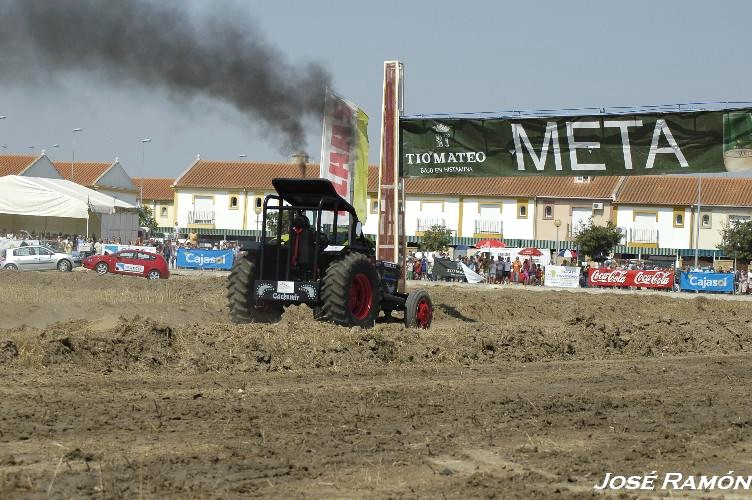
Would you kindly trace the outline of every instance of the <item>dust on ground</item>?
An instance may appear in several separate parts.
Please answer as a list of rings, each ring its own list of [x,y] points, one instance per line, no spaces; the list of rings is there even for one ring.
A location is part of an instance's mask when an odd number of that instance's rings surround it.
[[[507,497],[594,496],[593,487],[608,472],[625,475],[673,472],[688,474],[750,474],[751,419],[746,404],[752,369],[752,307],[746,302],[636,294],[599,294],[451,286],[429,287],[435,306],[434,327],[427,331],[405,329],[398,320],[382,320],[371,330],[344,328],[314,321],[308,307],[290,307],[276,325],[230,325],[224,297],[224,276],[176,277],[156,282],[129,277],[52,272],[48,273],[0,273],[0,399],[0,497],[181,497],[222,498],[256,496],[293,497]]]

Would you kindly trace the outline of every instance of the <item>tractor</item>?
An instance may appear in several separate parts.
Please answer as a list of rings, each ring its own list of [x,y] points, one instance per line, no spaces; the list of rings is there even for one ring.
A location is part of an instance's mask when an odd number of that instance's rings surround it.
[[[306,304],[313,309],[316,318],[344,326],[372,327],[381,310],[388,319],[394,311],[404,311],[404,322],[407,327],[428,328],[432,322],[433,308],[429,294],[424,289],[402,294],[397,288],[402,270],[398,264],[376,260],[373,245],[362,233],[362,226],[352,205],[339,195],[330,180],[276,178],[272,182],[277,194],[267,195],[263,201],[261,239],[243,246],[234,263],[227,284],[231,319],[237,323],[278,321],[286,305]]]

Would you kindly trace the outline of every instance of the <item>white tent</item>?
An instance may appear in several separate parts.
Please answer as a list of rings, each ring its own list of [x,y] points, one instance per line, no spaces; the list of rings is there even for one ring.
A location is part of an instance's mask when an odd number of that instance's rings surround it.
[[[66,180],[18,176],[0,176],[0,223],[11,228],[29,230],[61,232],[90,235],[90,228],[105,238],[119,237],[125,241],[136,239],[138,228],[138,215],[136,207],[110,196]]]
[[[112,197],[67,180],[29,177],[11,175],[0,177],[0,213],[30,216],[66,217],[73,218],[88,219],[90,211],[101,214],[114,214],[118,209],[129,210],[135,207]]]

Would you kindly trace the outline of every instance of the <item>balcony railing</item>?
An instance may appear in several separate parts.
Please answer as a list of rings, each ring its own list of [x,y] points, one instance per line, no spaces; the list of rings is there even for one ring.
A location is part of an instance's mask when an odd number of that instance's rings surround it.
[[[635,243],[640,244],[659,244],[659,230],[651,228],[631,227],[620,227],[622,234],[622,239],[621,244],[627,245]]]
[[[494,220],[476,219],[474,226],[474,233],[496,234],[503,235],[503,221],[499,220]]]
[[[445,220],[440,218],[417,218],[417,228],[416,230],[420,232],[425,231],[436,225],[445,226]]]
[[[197,211],[189,211],[188,216],[188,224],[215,224],[215,215],[214,211],[199,210]]]

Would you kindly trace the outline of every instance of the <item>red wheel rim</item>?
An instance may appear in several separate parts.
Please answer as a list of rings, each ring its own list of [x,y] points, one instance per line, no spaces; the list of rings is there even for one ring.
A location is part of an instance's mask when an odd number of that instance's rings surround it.
[[[424,298],[417,304],[416,313],[417,326],[421,328],[427,328],[430,326],[432,319],[432,307],[428,300]]]
[[[355,276],[351,285],[350,289],[348,306],[351,313],[357,320],[362,320],[367,318],[370,313],[372,305],[372,288],[369,278],[365,274],[361,273]]]

